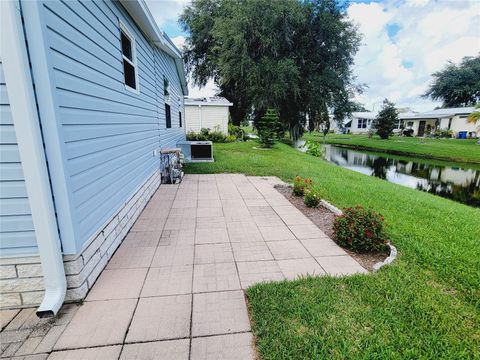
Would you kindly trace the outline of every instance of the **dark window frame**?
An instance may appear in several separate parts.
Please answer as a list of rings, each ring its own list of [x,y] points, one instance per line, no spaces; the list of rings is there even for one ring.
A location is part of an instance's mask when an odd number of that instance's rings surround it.
[[[179,111],[179,127],[182,128],[182,113],[183,112]]]
[[[169,104],[165,103],[165,112],[166,124],[166,128],[168,129],[172,127],[171,120],[171,108]]]

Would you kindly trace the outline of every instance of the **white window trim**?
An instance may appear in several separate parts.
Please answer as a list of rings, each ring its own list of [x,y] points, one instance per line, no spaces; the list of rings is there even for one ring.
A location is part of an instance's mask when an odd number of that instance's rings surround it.
[[[131,87],[124,83],[125,89],[136,94],[140,94],[139,76],[138,71],[138,66],[136,50],[136,42],[135,38],[123,22],[119,19],[119,27],[122,32],[130,39],[131,43],[132,57],[133,61],[127,58],[123,53],[122,48],[121,49],[122,61],[124,60],[134,67],[135,71],[135,79],[136,89]],[[122,65],[123,67],[123,62]],[[124,76],[125,78],[125,73]]]

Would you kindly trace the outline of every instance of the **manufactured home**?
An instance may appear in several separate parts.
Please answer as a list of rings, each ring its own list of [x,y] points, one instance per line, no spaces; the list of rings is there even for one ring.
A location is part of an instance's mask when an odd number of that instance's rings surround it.
[[[143,0],[69,1],[39,1],[18,0],[1,2],[0,99],[0,185],[0,287],[2,308],[24,307],[41,304],[38,313],[42,317],[55,314],[63,302],[82,299],[161,182],[160,154],[162,149],[175,147],[177,142],[186,139],[181,120],[184,115],[184,99],[187,89],[181,54],[168,37],[159,29]]]
[[[467,121],[469,115],[474,111],[474,107],[463,107],[459,108],[443,108],[421,113],[416,113],[400,114],[399,117],[402,121],[405,128],[409,128],[413,130],[413,136],[423,136],[428,135],[437,129],[444,130],[451,130],[454,137],[475,137],[479,136],[476,125]]]

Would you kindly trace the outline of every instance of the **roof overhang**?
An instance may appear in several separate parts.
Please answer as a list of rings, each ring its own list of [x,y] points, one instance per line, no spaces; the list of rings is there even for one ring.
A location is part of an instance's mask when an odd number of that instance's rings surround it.
[[[148,38],[160,49],[173,58],[180,81],[182,89],[183,95],[188,95],[188,89],[186,81],[186,75],[181,53],[171,41],[165,33],[159,29],[144,0],[118,0],[128,12],[135,22]]]

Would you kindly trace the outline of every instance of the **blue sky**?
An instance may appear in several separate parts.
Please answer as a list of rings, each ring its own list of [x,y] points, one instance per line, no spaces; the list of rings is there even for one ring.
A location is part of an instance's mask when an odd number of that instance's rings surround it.
[[[417,111],[429,110],[440,104],[419,97],[425,91],[431,78],[430,74],[440,69],[450,60],[457,63],[465,56],[478,56],[480,52],[480,0],[394,0],[380,1],[359,0],[350,2],[348,16],[357,24],[363,36],[361,49],[356,56],[354,69],[358,82],[368,84],[368,89],[356,99],[370,108],[377,107],[385,96],[402,107],[409,107]],[[178,46],[182,45],[186,35],[178,25],[177,20],[188,0],[146,0],[148,5],[160,28],[167,33]],[[209,96],[215,94],[215,85],[210,82],[205,88],[201,89],[190,86],[190,93],[194,96],[204,95]]]

